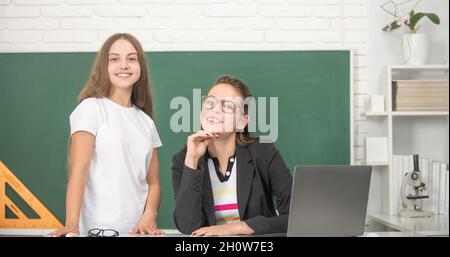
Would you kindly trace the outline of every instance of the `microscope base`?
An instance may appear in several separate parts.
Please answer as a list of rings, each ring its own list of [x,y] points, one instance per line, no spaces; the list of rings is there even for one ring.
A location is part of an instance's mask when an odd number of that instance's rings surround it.
[[[431,211],[415,210],[406,209],[402,209],[400,212],[400,216],[402,217],[409,218],[416,218],[427,217],[431,217],[435,214]]]

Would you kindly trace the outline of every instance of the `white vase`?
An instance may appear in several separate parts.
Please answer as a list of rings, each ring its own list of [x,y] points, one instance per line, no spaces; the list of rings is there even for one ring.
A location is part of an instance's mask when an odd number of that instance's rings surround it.
[[[402,36],[402,47],[404,60],[404,64],[411,65],[419,65],[426,64],[428,59],[429,53],[429,45],[428,38],[426,34],[420,33],[409,33]]]

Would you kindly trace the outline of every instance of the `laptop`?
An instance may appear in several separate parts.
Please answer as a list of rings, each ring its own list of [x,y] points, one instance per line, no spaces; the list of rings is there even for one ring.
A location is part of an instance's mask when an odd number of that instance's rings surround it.
[[[308,236],[312,237],[317,236],[333,237],[352,236],[362,235],[364,232],[372,166],[296,166],[291,194],[290,208],[287,237]]]

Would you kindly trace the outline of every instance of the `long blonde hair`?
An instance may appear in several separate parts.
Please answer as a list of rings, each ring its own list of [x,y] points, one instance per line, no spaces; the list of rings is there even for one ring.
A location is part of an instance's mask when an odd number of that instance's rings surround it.
[[[95,97],[97,98],[107,96],[110,92],[112,86],[109,78],[108,69],[109,60],[108,57],[110,49],[114,42],[120,39],[124,39],[131,43],[137,51],[138,59],[141,69],[141,75],[138,81],[133,86],[133,92],[131,98],[132,103],[142,110],[153,119],[153,106],[150,81],[147,62],[142,46],[134,36],[126,33],[118,33],[109,37],[102,46],[96,57],[87,82],[78,97],[78,103],[89,97]]]

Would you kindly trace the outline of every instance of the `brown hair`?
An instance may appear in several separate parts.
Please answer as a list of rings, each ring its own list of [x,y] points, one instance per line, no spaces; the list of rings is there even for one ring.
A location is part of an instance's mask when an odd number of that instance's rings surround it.
[[[153,106],[150,81],[147,62],[142,46],[134,36],[126,33],[118,33],[109,37],[102,46],[96,57],[87,82],[77,98],[78,104],[88,97],[97,97],[95,98],[106,96],[110,93],[111,86],[111,82],[109,78],[108,69],[109,61],[108,57],[110,49],[114,42],[120,39],[124,39],[131,43],[135,49],[136,49],[141,70],[141,74],[139,79],[133,86],[133,92],[131,98],[132,103],[143,111],[153,119]],[[71,137],[69,135],[67,151],[67,164],[68,176],[70,176],[70,157]]]
[[[249,89],[243,81],[237,78],[225,75],[221,75],[223,76],[218,77],[214,83],[211,88],[219,84],[226,84],[232,86],[241,96],[244,100],[252,95]],[[237,144],[243,147],[246,147],[255,142],[258,141],[258,137],[251,136],[248,130],[248,124],[242,132],[236,132],[237,134],[236,138]],[[244,114],[248,116],[248,105],[244,103]]]
[[[142,110],[148,115],[153,118],[153,107],[151,90],[147,61],[142,47],[138,40],[132,35],[125,33],[117,33],[108,38],[102,46],[98,54],[97,55],[87,82],[78,97],[78,103],[89,97],[101,97],[106,96],[110,93],[111,87],[111,82],[108,73],[108,67],[109,61],[108,57],[110,49],[114,42],[120,39],[124,39],[131,43],[136,50],[137,51],[138,59],[141,69],[141,74],[139,79],[133,86],[133,93],[131,97],[132,103]]]

